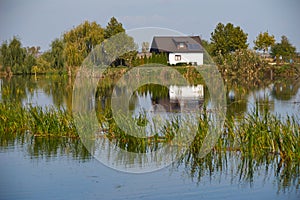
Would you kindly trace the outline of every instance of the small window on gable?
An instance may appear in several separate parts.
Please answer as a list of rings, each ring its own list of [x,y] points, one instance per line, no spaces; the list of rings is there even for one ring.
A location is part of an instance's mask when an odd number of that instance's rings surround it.
[[[181,55],[175,55],[175,61],[181,61]]]

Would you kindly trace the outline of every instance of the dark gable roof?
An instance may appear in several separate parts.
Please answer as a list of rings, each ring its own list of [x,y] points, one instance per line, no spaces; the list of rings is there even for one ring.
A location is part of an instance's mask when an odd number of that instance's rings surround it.
[[[151,46],[150,52],[154,52],[159,53],[163,52],[172,53],[187,53],[196,52],[194,53],[204,52],[203,48],[201,45],[201,40],[199,36],[155,36],[153,39]],[[186,46],[183,48],[179,48],[180,43],[182,43]]]

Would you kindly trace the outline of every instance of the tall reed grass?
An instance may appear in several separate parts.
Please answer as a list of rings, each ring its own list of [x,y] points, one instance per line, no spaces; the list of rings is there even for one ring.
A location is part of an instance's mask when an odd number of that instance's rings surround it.
[[[77,133],[76,128],[73,122],[72,115],[61,108],[59,109],[52,107],[43,108],[39,106],[31,106],[33,105],[23,106],[18,103],[0,103],[0,137],[7,135],[16,134],[30,133],[36,136],[54,136],[77,137]]]
[[[292,116],[287,116],[286,120],[281,119],[280,116],[274,115],[267,111],[260,114],[257,107],[253,112],[246,114],[244,118],[238,119],[231,117],[227,118],[225,124],[223,132],[212,150],[216,152],[240,152],[242,156],[260,159],[267,158],[274,155],[279,155],[281,160],[289,162],[300,162],[300,130],[299,119]],[[16,103],[0,103],[0,141],[8,135],[29,133],[36,136],[78,137],[72,114],[61,108],[48,107],[44,108],[38,106],[34,107],[30,105],[25,107]],[[106,123],[104,131],[105,137],[115,141],[120,146],[125,147],[135,152],[144,152],[150,149],[155,150],[159,144],[172,142],[172,138],[180,124],[176,124],[176,120],[165,127],[165,131],[149,138],[137,138],[129,135],[120,129],[112,118],[107,116],[100,118],[98,114],[99,123]],[[197,153],[201,147],[208,130],[209,119],[204,112],[199,120],[199,125],[197,133],[192,144],[189,149],[189,153],[195,158],[197,158]]]

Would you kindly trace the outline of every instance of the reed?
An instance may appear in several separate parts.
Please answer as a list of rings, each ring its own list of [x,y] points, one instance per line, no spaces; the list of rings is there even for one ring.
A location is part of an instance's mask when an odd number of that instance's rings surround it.
[[[278,116],[274,115],[267,111],[260,113],[258,107],[252,112],[247,114],[242,118],[238,119],[231,117],[227,117],[223,131],[212,151],[221,153],[232,152],[240,152],[243,157],[250,157],[257,160],[267,158],[271,156],[278,155],[283,162],[299,162],[300,158],[300,130],[299,119],[293,116],[287,116],[285,120]],[[14,103],[0,103],[0,140],[9,135],[29,133],[35,136],[74,137],[78,137],[78,135],[72,115],[62,108],[57,108],[51,107],[43,108],[38,106],[34,107],[30,105],[25,107],[20,104]],[[167,143],[172,143],[172,139],[181,123],[175,120],[169,123],[160,133],[148,138],[137,138],[129,135],[119,128],[111,116],[110,111],[103,116],[98,113],[98,119],[101,126],[102,123],[102,131],[106,137],[125,149],[136,152],[144,152],[150,149],[155,150],[157,146]],[[196,159],[207,132],[210,121],[204,111],[199,120],[199,125],[197,133],[191,146],[188,153],[192,155]]]
[[[58,109],[51,107],[43,108],[39,106],[35,106],[35,107],[31,105],[23,107],[20,103],[0,103],[0,137],[7,135],[30,133],[36,136],[55,136],[74,137],[78,137],[77,132],[75,126],[73,122],[72,115],[67,112],[63,109]]]
[[[208,174],[213,178],[215,173],[233,174],[232,177],[238,181],[248,182],[251,184],[261,171],[265,171],[266,176],[272,176],[277,177],[278,189],[283,191],[287,188],[294,185],[299,186],[300,161],[300,130],[299,119],[295,117],[289,116],[283,119],[279,116],[271,114],[267,111],[261,112],[258,107],[254,111],[239,119],[232,117],[226,119],[225,125],[222,133],[214,147],[206,156],[202,156],[200,150],[209,128],[210,119],[204,111],[199,119],[199,124],[197,133],[192,143],[183,156],[173,165],[184,165],[186,173],[194,179],[195,177],[199,181]],[[71,115],[64,109],[27,106],[23,107],[21,104],[13,103],[0,103],[0,149],[9,145],[14,145],[19,142],[22,144],[26,144],[29,154],[36,157],[45,156],[47,159],[56,154],[69,155],[85,159],[89,159],[90,155],[79,138]],[[165,132],[146,138],[139,138],[128,135],[118,127],[111,116],[111,112],[106,112],[100,119],[101,113],[97,113],[98,117],[99,123],[107,123],[101,127],[104,131],[104,140],[109,140],[119,147],[127,151],[143,153],[151,151],[156,151],[161,148],[166,144],[171,143],[181,123],[175,120],[171,123],[165,126]],[[121,161],[126,161],[133,158],[120,158]],[[141,124],[145,123],[142,119]]]

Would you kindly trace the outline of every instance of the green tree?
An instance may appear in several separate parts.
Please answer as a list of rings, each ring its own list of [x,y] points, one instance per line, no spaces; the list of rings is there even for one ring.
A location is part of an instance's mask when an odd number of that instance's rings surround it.
[[[38,72],[40,72],[49,70],[51,66],[52,59],[51,52],[49,51],[47,51],[45,52],[37,58],[37,61],[36,65],[38,69],[37,73]]]
[[[112,36],[122,32],[125,32],[125,28],[124,30],[122,23],[118,22],[116,18],[114,17],[112,17],[109,22],[104,31],[104,38],[106,39],[111,37]]]
[[[255,46],[254,47],[255,50],[259,50],[261,51],[262,49],[263,53],[264,53],[268,52],[269,48],[275,44],[275,39],[274,35],[269,35],[269,33],[267,32],[263,32],[265,33],[260,32],[258,36],[257,36],[255,41],[253,41]]]
[[[289,41],[287,37],[283,35],[281,38],[281,42],[279,43],[277,43],[271,47],[271,54],[274,58],[276,55],[277,59],[279,56],[282,56],[282,59],[287,61],[288,60],[294,57],[296,53],[296,49]]]
[[[32,73],[32,67],[36,65],[37,63],[37,58],[39,55],[40,47],[38,46],[34,46],[30,47],[26,47],[25,49],[26,51],[26,54],[23,65],[24,65],[22,73],[24,74],[31,73]]]
[[[132,66],[132,62],[135,57],[136,57],[137,53],[137,46],[135,43],[133,38],[129,36],[124,32],[118,33],[120,34],[115,35],[108,39],[104,41],[103,50],[105,53],[107,57],[107,62],[113,65],[113,66],[122,65]]]
[[[8,66],[9,66],[10,61],[9,58],[9,51],[7,41],[4,41],[2,44],[0,49],[1,63],[4,69]]]
[[[64,55],[63,57],[64,49],[64,45],[63,41],[59,39],[55,39],[54,42],[53,40],[50,46],[51,46],[50,56],[51,54],[51,67],[55,68],[56,69],[63,69],[64,67]]]
[[[92,50],[95,46],[101,43],[104,39],[104,31],[102,27],[98,24],[95,22],[91,22],[85,21],[85,22],[67,32],[63,35],[63,41],[65,45],[64,48],[64,56],[69,74],[72,67],[80,66],[82,62]]]
[[[202,47],[210,54],[212,53],[212,45],[209,41],[202,39],[201,42]]]
[[[27,52],[27,54],[24,61],[23,65],[24,65],[22,73],[24,74],[31,73],[31,69],[35,64],[36,66],[36,57],[33,55]]]
[[[0,49],[1,55],[2,59],[1,57],[3,68],[10,74],[11,72],[18,73],[22,73],[24,70],[24,63],[26,55],[26,49],[22,47],[21,41],[20,41],[15,35],[8,45],[7,41],[3,42]]]
[[[211,36],[212,54],[216,56],[220,53],[223,55],[236,51],[236,50],[247,49],[248,45],[247,42],[247,38],[248,34],[244,33],[242,29],[238,26],[234,28],[234,25],[230,23],[227,23],[225,27],[225,24],[219,23],[211,34]]]
[[[10,60],[10,66],[12,66],[13,72],[17,72],[19,73],[24,71],[23,67],[25,66],[23,65],[26,57],[26,51],[22,46],[21,42],[18,38],[14,37],[11,41],[9,45],[10,55],[11,59]]]

